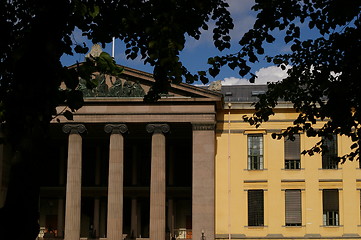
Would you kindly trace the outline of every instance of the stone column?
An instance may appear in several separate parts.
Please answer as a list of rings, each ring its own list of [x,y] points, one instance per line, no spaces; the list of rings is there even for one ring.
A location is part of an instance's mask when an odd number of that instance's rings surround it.
[[[150,227],[149,231],[151,240],[161,240],[165,239],[165,228],[166,224],[165,221],[166,217],[165,214],[166,186],[166,145],[164,133],[167,133],[169,130],[169,125],[165,124],[148,124],[146,127],[148,133],[153,133],[152,138],[151,161],[151,172],[150,195]]]
[[[193,124],[193,168],[192,191],[192,236],[193,240],[199,240],[202,236],[202,231],[207,240],[214,240],[215,228],[214,212],[215,202],[214,190],[215,186],[214,177],[215,141],[215,124]]]
[[[173,237],[174,235],[174,210],[173,212],[174,206],[174,202],[172,197],[169,197],[168,202],[168,221],[167,225],[169,230],[170,236]],[[168,181],[169,186],[173,186],[174,184],[174,147],[172,146],[170,146],[169,160],[169,164]]]
[[[80,236],[80,225],[81,203],[81,176],[82,168],[82,138],[79,133],[83,133],[87,130],[83,124],[73,125],[67,124],[63,126],[63,130],[65,133],[69,133],[68,150],[68,163],[67,172],[66,195],[65,218],[65,240],[79,240]]]
[[[124,158],[124,140],[122,134],[127,131],[127,126],[124,124],[109,124],[105,126],[105,131],[110,134],[109,170],[108,191],[108,206],[107,229],[107,240],[121,240],[123,232],[123,180]]]

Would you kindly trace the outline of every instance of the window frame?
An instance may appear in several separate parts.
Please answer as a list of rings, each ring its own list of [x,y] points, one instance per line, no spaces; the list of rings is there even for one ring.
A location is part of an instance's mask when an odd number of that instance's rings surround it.
[[[295,139],[296,140],[292,141],[289,139],[284,138],[284,168],[288,170],[292,170],[301,169],[301,163],[300,138],[300,134],[294,134]]]
[[[323,210],[322,208],[323,216],[323,225],[326,226],[340,226],[340,216],[339,211],[340,213],[339,198],[339,190],[337,189],[323,189],[322,192],[322,200]]]
[[[302,226],[302,191],[299,189],[286,189],[285,192],[285,226]]]
[[[332,139],[330,139],[326,137],[322,137],[322,145],[321,143],[322,151],[322,169],[338,169],[338,162],[339,164],[338,155],[338,146],[337,135],[334,134]]]
[[[252,189],[247,191],[247,207],[248,213],[247,217],[248,221],[248,226],[253,227],[263,227],[264,225],[264,212],[265,208],[264,207],[264,190],[262,189]]]
[[[263,170],[264,168],[264,142],[263,135],[262,133],[259,133],[255,134],[248,134],[247,137],[247,169],[250,170]]]

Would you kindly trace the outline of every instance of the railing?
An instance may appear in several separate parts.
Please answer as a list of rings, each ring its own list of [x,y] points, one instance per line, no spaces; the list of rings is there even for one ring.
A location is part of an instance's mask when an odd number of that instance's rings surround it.
[[[184,239],[192,239],[192,231],[193,230],[184,228],[180,228],[178,229],[174,229],[175,236],[177,240]]]
[[[338,226],[339,224],[339,215],[338,211],[324,211],[323,216],[323,224],[326,226]]]

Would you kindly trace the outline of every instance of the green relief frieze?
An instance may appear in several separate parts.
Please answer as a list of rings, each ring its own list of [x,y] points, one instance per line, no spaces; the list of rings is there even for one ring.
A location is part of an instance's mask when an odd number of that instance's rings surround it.
[[[112,76],[110,79],[110,86],[106,83],[106,79],[104,75],[100,74],[95,77],[94,81],[98,84],[96,88],[90,89],[86,87],[86,81],[81,79],[79,84],[78,89],[82,91],[85,98],[104,97],[116,97],[120,98],[137,97],[144,97],[145,93],[144,89],[142,87],[139,82],[132,82],[127,80],[123,83],[120,78],[115,78],[114,81]]]

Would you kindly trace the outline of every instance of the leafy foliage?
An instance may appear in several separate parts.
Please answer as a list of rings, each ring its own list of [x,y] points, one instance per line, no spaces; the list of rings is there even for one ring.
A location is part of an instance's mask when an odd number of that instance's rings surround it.
[[[85,79],[87,88],[93,88],[97,85],[92,76],[94,72],[108,73],[117,76],[121,73],[122,69],[117,66],[111,57],[104,53],[72,68],[63,67],[59,59],[63,54],[84,53],[89,49],[82,43],[78,43],[74,46],[72,42],[72,34],[76,28],[95,43],[105,44],[111,41],[114,36],[126,42],[126,57],[133,59],[140,55],[143,60],[154,66],[155,85],[145,98],[148,102],[158,99],[160,94],[167,92],[171,82],[180,82],[184,76],[189,83],[199,76],[190,74],[179,60],[178,54],[184,47],[186,34],[199,40],[201,29],[207,29],[207,22],[213,20],[216,25],[214,32],[214,42],[216,47],[221,50],[230,46],[229,29],[233,27],[232,19],[226,9],[227,5],[224,0],[131,0],[115,1],[93,0],[3,0],[0,6],[0,27],[2,34],[0,41],[0,123],[5,123],[5,131],[8,143],[12,146],[13,152],[19,153],[14,167],[11,171],[11,181],[5,206],[0,212],[0,235],[2,239],[10,239],[16,230],[17,220],[14,216],[22,216],[23,226],[22,239],[35,239],[39,230],[37,222],[39,185],[38,180],[39,162],[44,156],[39,149],[46,143],[47,132],[51,119],[58,114],[63,114],[67,119],[72,120],[72,112],[83,106],[83,94],[77,87],[80,79]],[[58,113],[55,108],[60,105],[65,105],[70,108]],[[64,91],[59,88],[63,81],[69,90]],[[203,75],[202,80],[208,81]]]
[[[314,0],[300,1],[277,1],[257,0],[253,9],[259,11],[254,28],[244,35],[240,42],[242,48],[239,54],[243,56],[248,56],[251,63],[256,59],[254,53],[263,53],[263,44],[267,42],[272,43],[275,39],[271,34],[277,29],[285,32],[284,42],[291,45],[291,53],[268,57],[268,61],[278,65],[285,69],[288,64],[292,67],[288,70],[288,77],[276,83],[269,84],[269,89],[255,105],[256,111],[253,117],[244,117],[248,121],[257,126],[274,114],[273,109],[280,100],[292,102],[294,107],[299,114],[293,125],[284,132],[273,137],[285,137],[292,138],[293,133],[304,132],[309,136],[323,136],[330,137],[334,134],[349,136],[354,143],[351,147],[351,152],[341,157],[341,161],[359,159],[361,138],[360,113],[361,93],[360,70],[361,60],[360,56],[361,48],[361,18],[360,14],[361,6],[360,1],[351,1],[347,2],[336,0],[318,1]],[[316,32],[314,39],[303,39],[300,30],[305,25]],[[313,148],[306,152],[310,154],[320,151],[321,141]],[[320,127],[314,126],[321,121],[327,121]]]

